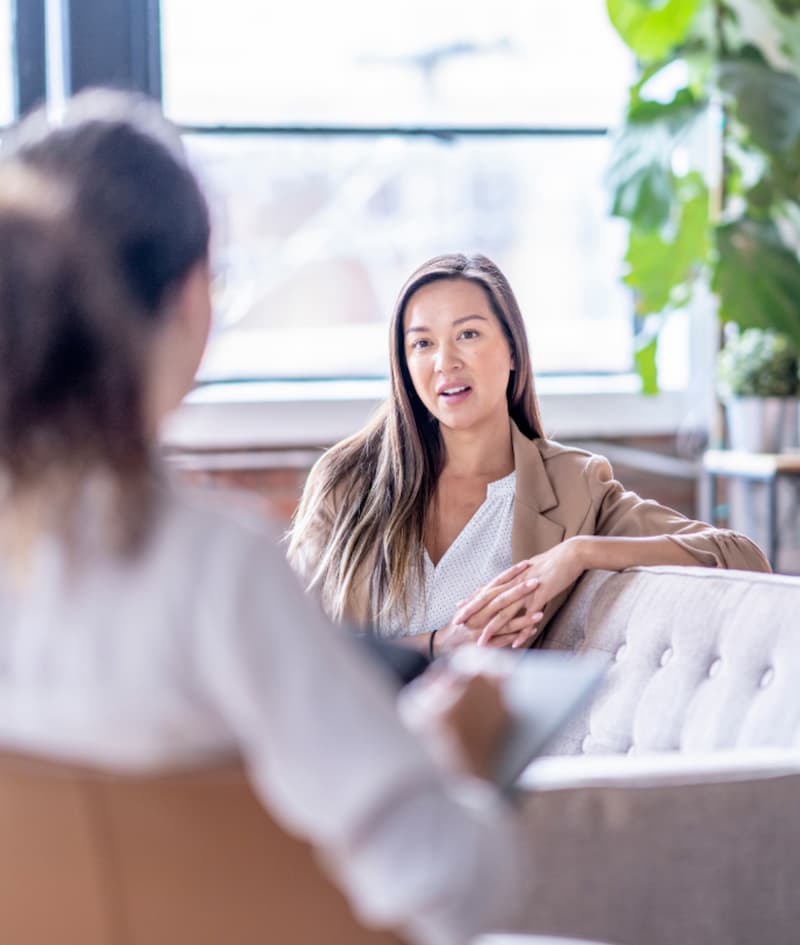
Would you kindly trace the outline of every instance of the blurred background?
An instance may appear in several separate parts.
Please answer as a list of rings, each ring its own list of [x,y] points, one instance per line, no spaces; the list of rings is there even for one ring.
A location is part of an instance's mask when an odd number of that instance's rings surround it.
[[[778,166],[750,153],[748,114],[767,116],[754,140],[788,156],[799,144],[800,106],[792,105],[800,33],[795,0],[661,0],[582,0],[408,1],[400,6],[356,0],[284,3],[244,0],[0,0],[0,127],[42,102],[56,111],[71,92],[96,83],[136,88],[160,100],[167,115],[181,127],[188,151],[209,195],[214,218],[214,328],[197,386],[164,435],[174,461],[197,479],[255,489],[283,522],[290,515],[307,469],[321,449],[357,428],[386,393],[387,317],[407,274],[435,253],[476,250],[492,257],[509,276],[526,319],[548,434],[604,452],[628,486],[693,515],[728,519],[767,543],[778,533],[787,568],[798,525],[791,462],[757,477],[709,467],[707,448],[732,445],[716,392],[721,323],[771,328],[775,311],[793,333],[796,248],[770,256],[774,233],[762,227],[766,196],[759,168]],[[735,254],[757,225],[761,279],[719,281],[719,260],[729,263],[723,276],[746,271],[747,255]],[[778,446],[755,444],[762,454],[797,450],[797,419]],[[784,479],[776,522],[765,518],[775,480]],[[733,209],[749,228],[724,231]],[[770,181],[793,177],[788,158]],[[783,192],[782,207],[798,204]],[[752,342],[744,360],[754,365]]]
[[[245,0],[226,2],[224,19],[217,4],[161,0],[162,85],[166,113],[192,132],[186,140],[213,197],[218,223],[219,320],[202,379],[383,377],[387,369],[386,321],[401,283],[422,260],[447,250],[479,250],[495,259],[508,274],[527,316],[539,372],[622,374],[632,369],[631,303],[618,278],[623,227],[609,218],[603,176],[608,160],[607,129],[619,120],[633,59],[613,32],[602,3],[587,3],[576,21],[574,5],[500,0],[489,11],[476,5],[416,0],[397,6],[362,2],[274,4]]]

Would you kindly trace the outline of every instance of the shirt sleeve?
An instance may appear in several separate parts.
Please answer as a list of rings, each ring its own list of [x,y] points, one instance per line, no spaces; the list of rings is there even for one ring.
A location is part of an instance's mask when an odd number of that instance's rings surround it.
[[[267,539],[230,551],[215,569],[216,606],[204,613],[196,652],[198,683],[241,748],[257,791],[277,818],[319,847],[362,917],[382,925],[401,927],[417,941],[439,945],[465,942],[482,931],[511,928],[525,898],[522,892],[526,872],[515,816],[492,789],[469,785],[469,799],[451,784],[396,715],[394,687],[354,642],[327,621],[312,599],[303,593],[279,550]]]
[[[612,537],[645,537],[666,536],[690,554],[700,566],[767,572],[771,570],[767,559],[755,543],[739,533],[726,529],[719,529],[704,523],[688,519],[678,512],[650,500],[644,500],[635,493],[627,490],[615,479],[609,462],[601,456],[594,456],[586,466],[585,475],[592,502],[590,514],[595,515],[594,534]]]

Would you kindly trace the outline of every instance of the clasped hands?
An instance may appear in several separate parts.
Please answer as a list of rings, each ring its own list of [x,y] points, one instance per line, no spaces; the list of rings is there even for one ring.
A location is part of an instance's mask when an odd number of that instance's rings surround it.
[[[517,563],[477,590],[459,605],[451,621],[436,633],[436,651],[442,653],[468,643],[484,646],[521,648],[529,645],[538,633],[546,603],[575,581],[583,571],[577,541],[570,539],[537,556]]]

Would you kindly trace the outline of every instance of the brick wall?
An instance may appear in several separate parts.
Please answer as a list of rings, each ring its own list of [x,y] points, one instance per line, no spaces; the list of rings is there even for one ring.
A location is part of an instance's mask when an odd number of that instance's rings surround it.
[[[183,470],[182,475],[191,483],[205,487],[243,491],[250,493],[258,497],[261,502],[264,513],[284,526],[288,524],[293,514],[300,496],[308,469],[288,468],[280,468],[264,469],[225,469],[203,470],[199,469]]]

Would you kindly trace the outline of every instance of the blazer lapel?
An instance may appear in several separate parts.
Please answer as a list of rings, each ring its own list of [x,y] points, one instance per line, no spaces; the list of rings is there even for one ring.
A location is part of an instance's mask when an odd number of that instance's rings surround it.
[[[515,563],[523,559],[532,557],[553,547],[561,542],[565,531],[564,527],[544,514],[558,507],[558,500],[548,477],[543,459],[535,442],[524,436],[512,421],[511,426],[516,475],[516,488],[512,532],[512,559]]]

